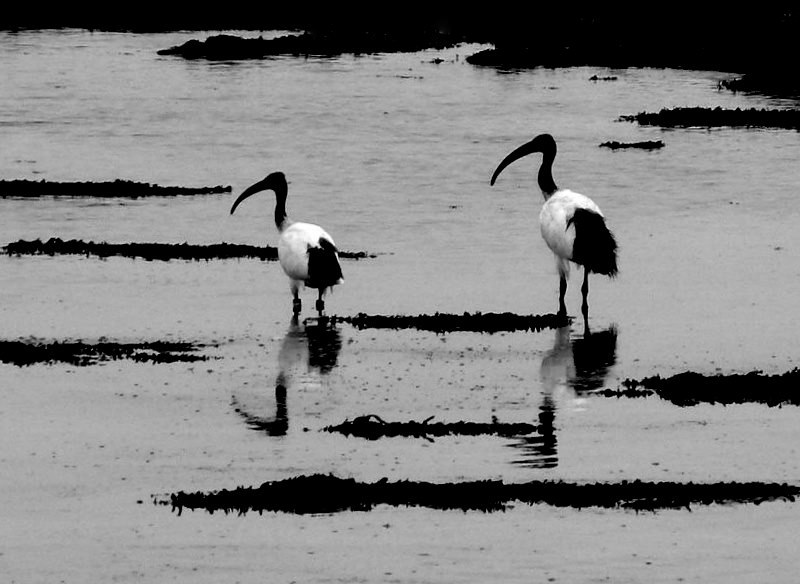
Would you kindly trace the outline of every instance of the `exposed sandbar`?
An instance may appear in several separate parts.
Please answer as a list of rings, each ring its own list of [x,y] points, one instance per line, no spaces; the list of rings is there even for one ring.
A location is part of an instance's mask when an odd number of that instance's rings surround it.
[[[400,52],[413,52],[429,49],[441,49],[453,46],[464,40],[462,36],[457,36],[433,29],[397,31],[389,30],[330,30],[307,32],[295,35],[287,35],[271,39],[242,37],[225,34],[211,36],[203,40],[193,39],[182,44],[158,51],[158,55],[174,55],[189,59],[226,60],[259,59],[281,55],[330,57],[345,54],[366,54]]]
[[[450,314],[437,312],[431,315],[369,315],[361,313],[355,316],[341,316],[331,317],[337,322],[345,322],[359,329],[375,328],[382,329],[415,329],[441,333],[461,331],[489,333],[523,331],[538,331],[563,327],[569,324],[569,317],[553,314],[531,315],[519,315],[511,313],[476,313]]]
[[[76,240],[63,240],[59,238],[51,238],[45,241],[40,240],[19,240],[8,244],[2,248],[6,254],[18,256],[27,255],[71,255],[92,256],[103,258],[117,256],[142,259],[150,261],[155,260],[165,261],[174,260],[206,260],[248,258],[258,259],[266,261],[274,261],[278,259],[277,248],[270,246],[255,246],[243,244],[222,243],[205,245],[184,243],[179,244],[138,242],[124,243],[113,243]],[[360,259],[377,257],[366,252],[357,252],[339,251],[339,257],[346,259]]]
[[[631,115],[624,115],[620,117],[620,121],[632,121],[644,126],[656,126],[672,128],[705,127],[732,127],[800,129],[800,109],[783,110],[750,108],[746,109],[734,109],[695,107],[678,107],[676,108],[665,108],[657,112],[642,112]]]
[[[175,196],[189,196],[223,193],[232,191],[232,186],[208,186],[200,187],[178,186],[166,186],[118,179],[114,181],[96,182],[87,181],[69,182],[46,181],[42,180],[38,181],[22,179],[0,180],[0,197],[28,197],[55,196],[109,198],[136,198],[154,196],[164,197]]]
[[[624,509],[639,511],[654,511],[664,509],[690,509],[694,505],[761,503],[779,500],[794,501],[800,492],[800,487],[784,483],[744,482],[695,483],[628,481],[609,483],[576,483],[561,481],[538,480],[522,483],[506,483],[500,480],[471,481],[452,483],[435,483],[405,480],[391,482],[385,479],[370,483],[328,475],[316,474],[263,483],[258,487],[241,487],[208,492],[177,492],[164,499],[154,497],[154,503],[168,505],[179,514],[185,509],[203,509],[210,513],[282,512],[300,514],[313,514],[349,511],[369,511],[380,505],[422,507],[439,510],[502,511],[517,502],[530,505],[543,504],[558,507]]]
[[[665,145],[663,141],[659,140],[653,141],[625,142],[611,141],[603,142],[598,146],[614,150],[621,149],[638,149],[651,150],[663,148]]]
[[[669,377],[663,378],[657,375],[639,380],[626,380],[621,388],[615,390],[605,389],[595,394],[607,397],[645,397],[654,395],[680,406],[693,406],[702,403],[726,405],[748,403],[760,403],[771,407],[787,405],[800,405],[800,369],[796,368],[781,374],[769,375],[754,371],[742,374],[716,375],[705,375],[694,372],[685,372]]]
[[[492,435],[503,437],[511,437],[528,435],[538,431],[538,426],[533,424],[520,422],[516,423],[506,423],[497,421],[487,422],[470,422],[466,421],[450,422],[431,422],[433,416],[422,421],[392,422],[387,422],[375,415],[365,415],[349,420],[337,425],[323,427],[323,431],[340,433],[349,436],[353,436],[373,440],[389,437],[405,437],[422,438],[432,441],[432,437],[439,437],[455,435],[467,436]]]
[[[142,363],[155,363],[192,362],[208,360],[207,356],[196,354],[202,345],[181,341],[177,342],[163,341],[124,343],[111,341],[99,341],[95,343],[88,343],[81,341],[54,341],[48,342],[33,340],[0,340],[0,362],[22,367],[37,364],[65,363],[77,366],[88,366],[109,361],[126,359]]]

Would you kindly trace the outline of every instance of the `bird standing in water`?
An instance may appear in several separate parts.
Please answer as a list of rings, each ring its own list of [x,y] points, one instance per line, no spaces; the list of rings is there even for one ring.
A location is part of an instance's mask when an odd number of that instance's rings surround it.
[[[494,171],[490,184],[494,184],[500,173],[513,162],[531,153],[540,153],[544,156],[538,173],[538,183],[545,200],[539,218],[542,237],[555,255],[560,280],[559,301],[559,316],[566,316],[565,296],[571,261],[584,267],[584,278],[582,288],[582,313],[585,320],[588,315],[588,277],[590,272],[606,275],[613,278],[617,273],[617,242],[606,225],[605,219],[600,209],[590,198],[567,189],[559,189],[553,180],[552,167],[557,152],[555,139],[550,134],[541,134],[514,150],[503,159]]]
[[[343,282],[343,277],[338,258],[338,251],[332,237],[321,227],[312,223],[295,222],[289,219],[286,212],[286,202],[288,187],[285,175],[281,172],[273,172],[241,193],[231,207],[230,214],[233,214],[240,203],[255,193],[266,190],[274,190],[276,197],[274,220],[279,232],[278,251],[279,261],[284,271],[290,280],[290,286],[293,296],[293,312],[296,316],[301,310],[302,304],[298,291],[304,286],[318,289],[316,308],[320,316],[324,310],[323,296],[328,289]]]

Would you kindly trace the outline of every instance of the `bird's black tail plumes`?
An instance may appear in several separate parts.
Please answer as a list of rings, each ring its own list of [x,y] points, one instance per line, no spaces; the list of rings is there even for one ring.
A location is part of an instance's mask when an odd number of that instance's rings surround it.
[[[573,246],[572,261],[582,265],[589,271],[613,277],[617,275],[617,244],[613,234],[609,231],[602,216],[590,210],[579,208],[568,222],[575,224],[575,240]]]
[[[326,288],[340,283],[343,277],[337,254],[338,250],[333,243],[324,238],[320,238],[319,243],[319,247],[309,247],[308,251],[309,261],[308,272],[309,270],[309,278],[306,283],[309,287],[316,288]]]

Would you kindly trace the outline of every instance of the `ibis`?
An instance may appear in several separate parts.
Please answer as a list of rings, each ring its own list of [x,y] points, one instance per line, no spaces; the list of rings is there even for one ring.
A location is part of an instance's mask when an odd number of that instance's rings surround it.
[[[323,298],[326,292],[334,286],[343,283],[343,277],[338,257],[338,250],[333,239],[326,231],[316,224],[291,221],[287,215],[286,204],[288,184],[283,172],[273,172],[263,179],[244,190],[235,201],[230,210],[231,215],[245,199],[256,193],[267,190],[274,191],[276,198],[274,221],[280,234],[278,242],[278,254],[280,265],[288,277],[293,298],[293,314],[298,315],[301,310],[302,304],[299,294],[303,287],[318,289],[316,308],[321,317],[325,306]]]
[[[557,151],[555,139],[550,134],[540,134],[528,142],[518,147],[503,159],[493,173],[490,184],[494,185],[501,172],[516,160],[533,153],[542,153],[542,160],[538,173],[538,183],[545,201],[539,215],[541,235],[550,249],[554,253],[560,280],[559,295],[559,316],[566,316],[565,297],[571,262],[582,266],[584,271],[582,290],[582,313],[585,320],[588,314],[588,277],[591,272],[614,278],[617,273],[617,244],[614,236],[608,228],[603,214],[595,202],[585,195],[566,189],[559,189],[553,179],[552,168]]]

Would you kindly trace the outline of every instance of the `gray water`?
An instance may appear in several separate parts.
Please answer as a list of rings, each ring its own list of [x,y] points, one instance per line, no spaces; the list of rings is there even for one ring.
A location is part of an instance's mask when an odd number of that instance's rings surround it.
[[[114,241],[275,244],[271,196],[253,197],[232,217],[227,211],[238,192],[277,169],[289,177],[289,216],[323,225],[343,250],[377,252],[376,259],[343,262],[345,281],[326,302],[331,315],[501,311],[536,314],[556,311],[558,281],[553,260],[538,232],[537,157],[517,162],[490,188],[490,173],[506,154],[538,133],[550,132],[559,144],[554,173],[558,185],[589,195],[601,206],[620,245],[620,277],[590,279],[590,328],[615,338],[597,371],[580,380],[573,349],[581,338],[579,270],[574,270],[566,305],[577,321],[570,331],[490,335],[338,330],[321,365],[307,334],[290,325],[291,296],[278,264],[255,261],[170,262],[64,257],[0,257],[0,325],[3,338],[85,339],[185,339],[217,345],[209,367],[111,365],[90,370],[0,367],[0,386],[9,389],[4,460],[13,468],[25,468],[39,449],[65,462],[51,476],[83,493],[69,510],[81,519],[98,502],[82,488],[81,468],[112,489],[101,500],[99,517],[155,492],[230,487],[316,471],[366,479],[563,478],[571,479],[794,480],[797,476],[795,413],[761,408],[675,410],[665,405],[593,399],[575,386],[616,387],[620,380],[690,370],[706,373],[760,370],[774,374],[797,366],[800,272],[799,133],[769,129],[661,130],[618,121],[618,116],[676,106],[787,107],[781,100],[716,91],[722,72],[585,68],[504,71],[470,66],[463,60],[480,46],[417,53],[212,63],[157,56],[156,51],[204,35],[197,33],[133,35],[76,31],[0,32],[0,177],[63,181],[128,179],[167,185],[231,185],[234,193],[174,199],[0,199],[0,242],[53,237]],[[311,567],[280,572],[306,579],[341,581],[376,578],[384,572],[368,560],[374,552],[406,581],[475,580],[472,553],[488,545],[448,515],[429,523],[418,511],[391,511],[373,518],[332,518],[333,525],[272,517],[291,536],[275,544],[285,564],[316,551]],[[388,419],[536,420],[541,411],[555,412],[557,446],[479,439],[367,443],[320,434],[318,428],[371,412]],[[200,514],[174,522],[166,509],[147,509],[146,519],[116,519],[125,536],[107,538],[116,554],[149,532],[142,558],[170,567],[170,555],[224,548]],[[515,562],[528,551],[517,530],[529,511],[486,519],[504,543],[493,555],[507,570],[483,575],[525,579]],[[287,432],[277,437],[249,430],[242,412],[266,421],[276,418],[275,384],[285,379]],[[87,560],[108,526],[63,548],[72,531],[58,522],[48,548]],[[395,524],[415,559],[373,549],[382,521]],[[637,574],[637,564],[616,548],[575,566],[610,565],[608,575]],[[558,540],[539,541],[551,568],[537,573],[588,576],[560,560]],[[24,508],[26,491],[50,488],[17,476],[3,482],[5,492]],[[598,148],[600,142],[659,140],[667,146],[653,152]],[[262,546],[246,547],[229,521],[222,531],[241,547],[236,560],[249,567]],[[568,545],[592,543],[594,515],[582,515]],[[85,445],[114,442],[114,458],[85,459]],[[205,576],[249,575],[221,561],[208,560]],[[696,524],[670,518],[690,534],[672,568],[691,553]],[[643,536],[652,526],[636,523],[650,554],[663,558],[664,541]],[[264,524],[255,518],[241,528],[257,540]],[[132,470],[122,492],[116,475],[123,460]],[[17,544],[23,560],[35,550],[34,536]],[[59,423],[60,439],[35,429]],[[14,513],[7,524],[29,526],[28,517]],[[157,465],[142,465],[142,453],[151,450]],[[77,561],[66,573],[81,576],[86,565]],[[415,547],[418,533],[426,533],[430,547]],[[355,539],[326,538],[351,529]],[[176,578],[191,575],[190,565],[179,566]],[[314,294],[307,292],[304,311],[310,315]],[[616,81],[591,82],[593,75],[618,77]],[[132,393],[145,399],[110,402]],[[58,496],[44,508],[64,508]],[[427,548],[443,555],[427,560]]]

